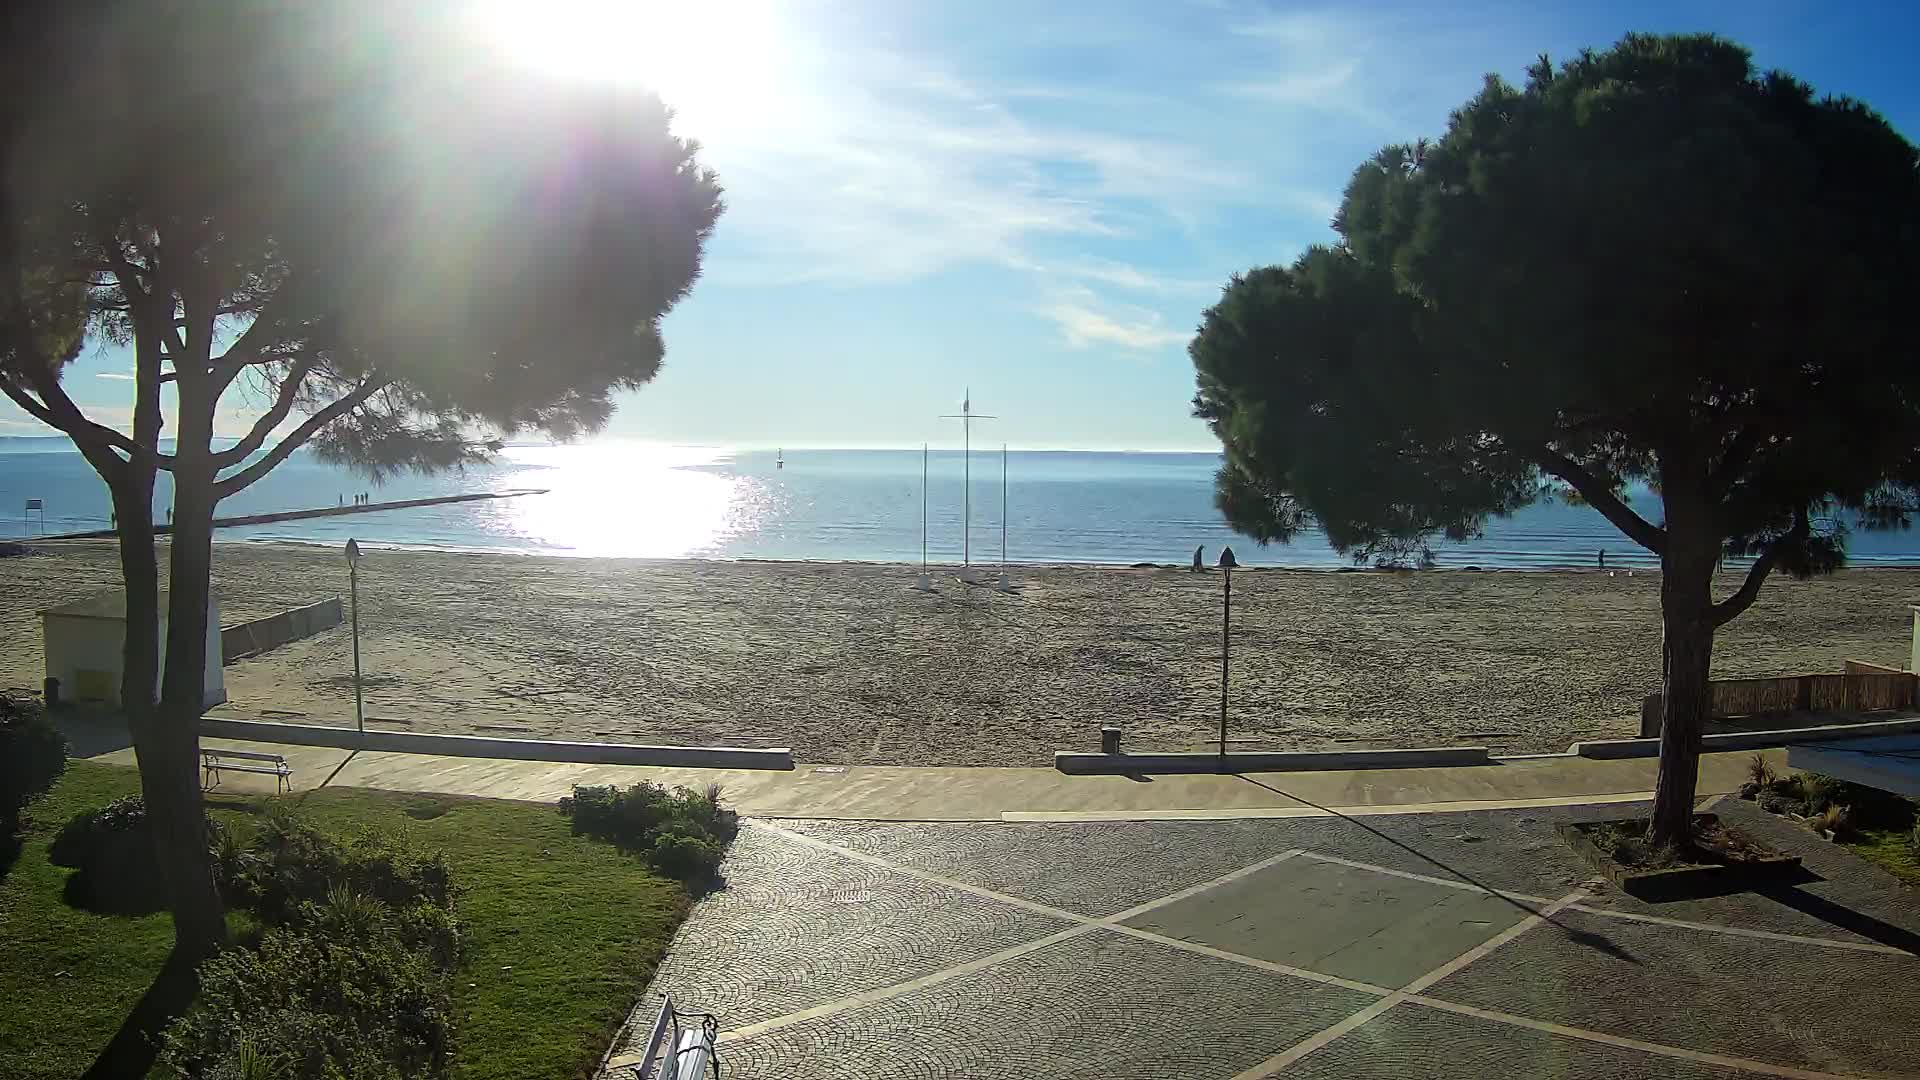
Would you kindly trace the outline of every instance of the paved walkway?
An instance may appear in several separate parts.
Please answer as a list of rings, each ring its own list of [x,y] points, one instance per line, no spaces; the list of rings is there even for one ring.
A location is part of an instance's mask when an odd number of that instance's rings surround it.
[[[555,802],[577,784],[721,785],[728,803],[748,817],[953,821],[1076,821],[1318,816],[1334,811],[1351,814],[1455,811],[1647,799],[1651,793],[1657,763],[1650,759],[1602,760],[1548,756],[1474,767],[1259,773],[1239,775],[1069,776],[1046,768],[948,768],[806,765],[789,772],[614,766],[373,752],[203,738],[203,746],[283,753],[293,769],[295,791],[323,784]],[[1752,753],[1704,755],[1699,789],[1703,796],[1737,789]],[[222,780],[223,790],[273,791],[273,779],[235,773]],[[81,743],[105,761],[132,764],[132,750],[98,739]],[[1770,751],[1777,766],[1784,767],[1784,752]]]
[[[1212,821],[904,823],[797,820],[749,823],[725,864],[726,886],[698,904],[634,1016],[642,1032],[665,992],[683,1009],[717,1013],[724,1075],[741,1078],[912,1077],[1158,1078],[1555,1076],[1585,1080],[1636,1077],[1728,1078],[1910,1075],[1920,1056],[1920,908],[1876,869],[1798,829],[1733,800],[1720,808],[1748,829],[1806,857],[1808,881],[1774,890],[1651,906],[1598,885],[1551,831],[1552,821],[1645,811],[1615,804],[1534,810]],[[622,1041],[607,1074],[627,1077],[634,1047]]]

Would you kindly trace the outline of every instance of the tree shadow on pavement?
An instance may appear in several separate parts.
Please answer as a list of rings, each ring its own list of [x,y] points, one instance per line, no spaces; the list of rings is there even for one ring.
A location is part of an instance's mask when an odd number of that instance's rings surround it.
[[[1568,926],[1554,917],[1475,878],[1471,875],[1370,826],[1360,819],[1245,775],[1236,773],[1237,778],[1315,809],[1353,825],[1409,853],[1455,878],[1487,893],[1549,924],[1573,942],[1603,953],[1613,958],[1637,965],[1642,963],[1625,949],[1606,936]]]
[[[1877,943],[1895,948],[1915,956],[1920,956],[1920,935],[1872,916],[1795,887],[1772,885],[1753,890],[1758,894],[1788,907]]]

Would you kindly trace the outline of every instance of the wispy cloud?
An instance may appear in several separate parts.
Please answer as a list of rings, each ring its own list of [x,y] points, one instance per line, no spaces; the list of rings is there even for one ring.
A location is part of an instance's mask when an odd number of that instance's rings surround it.
[[[97,372],[94,377],[101,379],[119,381],[137,381],[137,376],[131,373],[109,372]]]
[[[1047,91],[1031,84],[1005,88],[948,66],[944,56],[837,40],[830,50],[794,35],[795,65],[802,74],[751,131],[709,141],[706,156],[720,172],[731,206],[716,243],[743,249],[740,256],[713,260],[715,280],[868,282],[910,280],[965,265],[1016,266],[1053,243],[1111,241],[1137,233],[1152,220],[1177,223],[1193,204],[1244,193],[1253,180],[1244,169],[1221,162],[1171,133],[1133,131],[1124,121],[1132,112],[1093,106],[1042,119],[1023,114],[1017,104]]]
[[[1114,346],[1135,350],[1157,349],[1183,343],[1190,337],[1186,332],[1172,328],[1159,313],[1139,306],[1105,304],[1089,289],[1077,287],[1061,290],[1052,301],[1037,308],[1036,313],[1056,324],[1067,344],[1075,348]]]

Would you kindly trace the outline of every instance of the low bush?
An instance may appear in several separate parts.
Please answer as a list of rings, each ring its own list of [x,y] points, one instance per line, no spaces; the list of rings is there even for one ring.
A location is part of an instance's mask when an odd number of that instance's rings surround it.
[[[98,809],[79,812],[67,821],[48,849],[50,862],[80,871],[69,879],[65,896],[70,904],[94,912],[138,915],[160,910],[166,905],[144,801],[138,796],[127,796]]]
[[[560,811],[570,819],[573,833],[606,840],[625,850],[645,857],[657,871],[695,885],[709,881],[716,874],[726,847],[738,833],[737,814],[721,805],[721,788],[712,784],[699,793],[683,787],[671,790],[643,781],[623,791],[613,786],[575,786],[571,797],[560,800]]]
[[[1766,788],[1775,783],[1779,778],[1777,771],[1762,753],[1754,753],[1747,764],[1748,781],[1758,790]]]
[[[446,1075],[454,1033],[451,974],[460,963],[464,938],[452,908],[456,893],[442,852],[421,850],[399,832],[368,831],[339,843],[284,811],[271,812],[249,846],[220,834],[214,850],[231,903],[252,909],[267,927],[255,950],[229,950],[200,971],[201,993],[193,1009],[168,1030],[162,1061],[179,1076],[205,1080],[282,1077],[292,1080],[379,1080]]]
[[[1835,779],[1818,773],[1803,773],[1798,778],[1801,801],[1805,807],[1804,814],[1815,815],[1823,811],[1832,803],[1838,783]]]
[[[216,860],[231,868],[228,889],[232,902],[253,909],[268,923],[284,923],[294,916],[301,903],[324,901],[335,887],[347,887],[357,894],[396,909],[408,909],[423,903],[444,909],[451,908],[455,893],[443,853],[420,851],[398,832],[368,831],[339,843],[284,811],[275,811],[268,814],[250,849],[231,853],[216,847]]]
[[[1821,812],[1810,818],[1809,825],[1816,831],[1840,839],[1852,834],[1852,815],[1849,807],[1835,803],[1829,803]]]
[[[9,834],[17,827],[17,814],[30,799],[49,790],[66,770],[66,738],[50,724],[38,702],[0,694],[0,828]]]
[[[202,965],[195,1007],[167,1029],[160,1061],[178,1077],[223,1080],[269,1076],[295,1080],[392,1080],[399,1077],[441,1077],[447,1074],[455,1031],[450,969],[407,943],[386,905],[344,891],[327,904],[308,904],[311,923],[269,928],[256,950],[230,949]]]

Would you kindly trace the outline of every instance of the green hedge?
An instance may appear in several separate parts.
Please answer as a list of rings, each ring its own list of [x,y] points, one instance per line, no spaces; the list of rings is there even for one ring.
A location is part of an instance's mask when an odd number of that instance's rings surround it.
[[[30,799],[49,790],[64,772],[66,765],[66,741],[64,736],[48,722],[38,702],[0,694],[0,824],[10,834],[16,825],[16,815]]]
[[[738,833],[737,814],[721,806],[721,789],[714,784],[699,792],[682,787],[671,790],[642,781],[623,791],[613,786],[575,786],[571,797],[560,800],[560,811],[571,819],[572,832],[607,840],[626,850],[644,856],[657,871],[697,886],[715,878],[726,847]]]
[[[221,1080],[268,1076],[290,1080],[385,1080],[446,1075],[455,1037],[452,974],[460,963],[464,938],[453,908],[457,893],[441,852],[421,850],[400,833],[369,831],[339,843],[284,812],[274,811],[248,845],[223,832],[216,836],[216,860],[229,901],[254,912],[266,927],[255,949],[231,949],[202,966],[196,1005],[166,1033],[161,1062],[181,1077]]]

